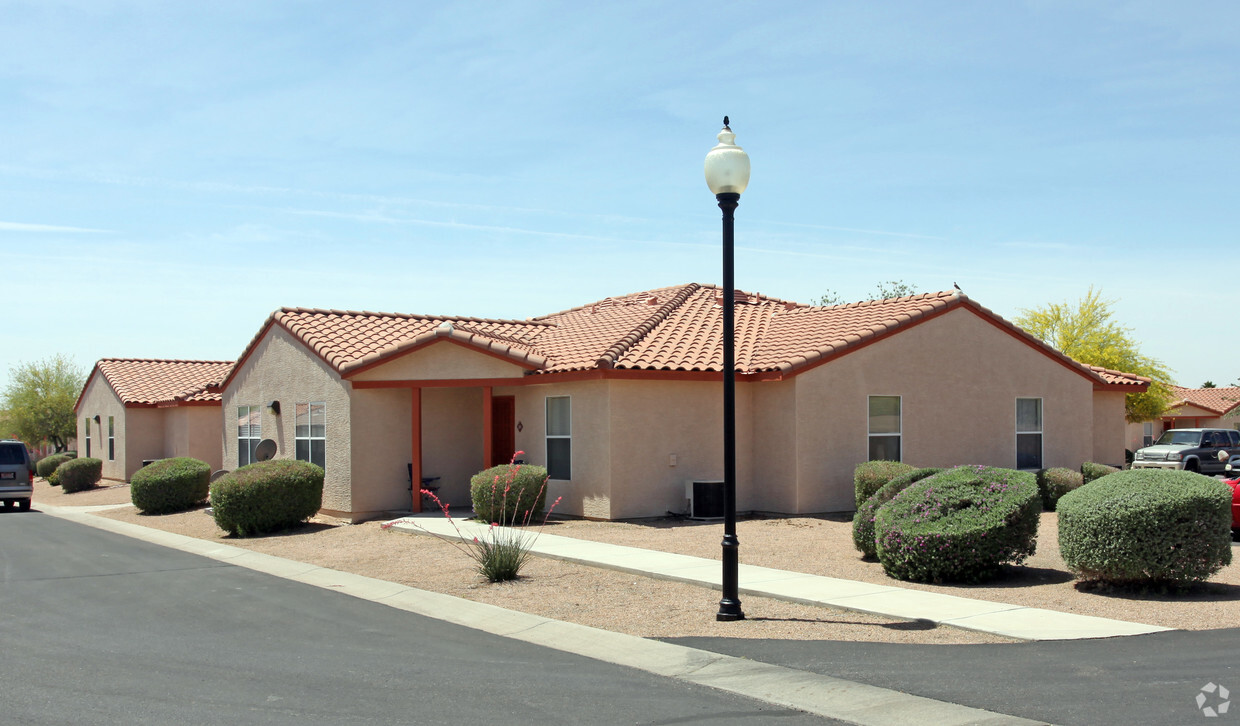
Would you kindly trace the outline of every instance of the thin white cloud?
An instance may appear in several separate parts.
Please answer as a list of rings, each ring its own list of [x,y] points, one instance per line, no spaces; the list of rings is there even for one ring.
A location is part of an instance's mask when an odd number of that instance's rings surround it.
[[[766,220],[757,220],[764,224],[823,230],[848,232],[872,235],[934,240],[947,240],[947,237],[911,233],[841,227],[790,222]]]
[[[109,230],[55,225],[21,223],[0,221],[0,232],[48,232],[71,233],[113,233]]]

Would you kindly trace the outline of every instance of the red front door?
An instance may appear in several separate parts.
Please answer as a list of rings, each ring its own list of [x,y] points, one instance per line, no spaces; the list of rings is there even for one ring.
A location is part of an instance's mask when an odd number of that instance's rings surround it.
[[[515,451],[515,398],[511,396],[494,396],[492,400],[492,461],[488,463],[488,467],[510,462]]]

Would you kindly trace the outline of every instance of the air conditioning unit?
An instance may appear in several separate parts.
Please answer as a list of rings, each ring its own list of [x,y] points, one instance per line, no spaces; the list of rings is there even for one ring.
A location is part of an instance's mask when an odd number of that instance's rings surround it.
[[[723,519],[725,515],[724,486],[725,482],[721,480],[692,481],[686,481],[686,488],[687,508],[690,519],[705,520]]]

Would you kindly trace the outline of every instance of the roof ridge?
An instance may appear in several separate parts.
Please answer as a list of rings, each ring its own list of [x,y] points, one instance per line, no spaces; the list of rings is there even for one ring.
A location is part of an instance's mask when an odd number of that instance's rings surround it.
[[[612,369],[615,364],[624,354],[645,337],[656,327],[668,318],[672,311],[684,304],[687,299],[702,287],[696,283],[689,283],[644,321],[622,338],[607,349],[596,361],[596,365],[602,368]]]
[[[231,364],[236,361],[218,360],[179,359],[144,358],[109,357],[98,359],[97,364],[107,362],[139,362],[162,363],[186,363],[209,364]]]
[[[873,299],[827,306],[806,306],[813,308],[827,309],[834,308],[854,308],[870,307],[881,304],[899,301],[911,301],[924,299],[968,298],[964,294],[956,290],[919,293],[900,297]]]
[[[363,311],[316,308],[292,307],[285,306],[276,311],[276,313],[297,313],[362,317],[382,317],[414,320],[471,322],[501,324],[550,326],[555,324],[534,318],[519,319],[483,318],[472,316],[455,316],[449,315]]]

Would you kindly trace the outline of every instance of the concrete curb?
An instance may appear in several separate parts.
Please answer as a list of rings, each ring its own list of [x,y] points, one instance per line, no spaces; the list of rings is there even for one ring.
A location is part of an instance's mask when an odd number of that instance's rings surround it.
[[[773,665],[527,614],[406,586],[179,535],[46,504],[39,509],[49,515],[91,527],[341,593],[405,611],[524,642],[699,685],[862,726],[918,726],[929,723],[945,726],[976,724],[987,726],[1034,726],[1044,723]]]

